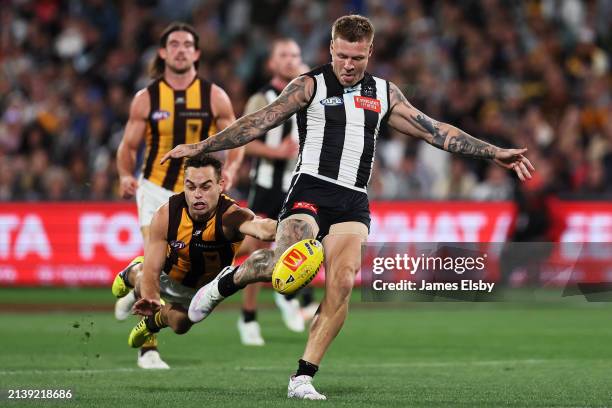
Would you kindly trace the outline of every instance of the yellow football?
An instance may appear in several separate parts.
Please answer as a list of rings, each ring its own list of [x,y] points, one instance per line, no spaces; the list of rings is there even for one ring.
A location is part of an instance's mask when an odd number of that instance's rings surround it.
[[[281,256],[274,268],[272,275],[272,284],[275,290],[282,294],[291,294],[310,283],[317,274],[324,259],[324,253],[322,244],[318,241],[313,239],[305,239],[294,244],[287,249]]]

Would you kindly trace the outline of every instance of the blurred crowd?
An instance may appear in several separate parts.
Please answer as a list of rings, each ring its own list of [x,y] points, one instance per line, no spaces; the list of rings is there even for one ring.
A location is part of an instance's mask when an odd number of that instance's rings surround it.
[[[504,147],[528,147],[528,156],[537,169],[533,179],[520,186],[513,174],[481,160],[465,160],[384,128],[379,138],[376,167],[369,188],[374,199],[517,200],[525,206],[534,205],[538,198],[551,195],[596,199],[612,198],[612,113],[610,64],[612,0],[439,1],[417,0],[284,0],[159,0],[155,1],[55,0],[0,0],[0,200],[118,200],[115,152],[120,141],[133,94],[150,81],[146,70],[156,51],[159,34],[170,20],[183,20],[192,23],[200,33],[202,54],[201,73],[227,90],[238,116],[242,114],[247,98],[269,79],[264,63],[271,39],[280,35],[293,37],[301,46],[304,62],[312,67],[329,62],[329,33],[332,22],[339,16],[353,12],[370,16],[377,31],[369,72],[393,81],[402,89],[410,102],[433,118],[450,123],[479,138]],[[244,198],[249,183],[247,159],[234,194]]]

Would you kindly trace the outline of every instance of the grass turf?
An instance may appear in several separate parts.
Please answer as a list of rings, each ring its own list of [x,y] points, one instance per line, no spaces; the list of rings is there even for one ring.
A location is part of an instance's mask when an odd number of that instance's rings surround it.
[[[502,304],[411,304],[380,308],[355,302],[347,323],[330,350],[316,378],[316,387],[330,398],[329,406],[501,407],[550,406],[576,407],[612,405],[610,378],[612,328],[608,304],[526,306]],[[136,369],[136,352],[127,346],[127,335],[136,319],[121,323],[114,321],[110,313],[84,313],[0,314],[1,339],[0,366],[0,406],[42,406],[41,400],[6,400],[6,389],[72,389],[73,401],[45,401],[43,406],[98,407],[136,406],[211,406],[246,407],[304,406],[318,403],[287,401],[285,396],[287,380],[303,350],[306,334],[289,333],[283,326],[276,310],[270,308],[260,311],[260,320],[267,345],[262,348],[247,348],[240,345],[235,327],[237,310],[220,310],[183,337],[167,331],[160,336],[160,349],[164,358],[173,368],[169,371],[153,372]]]

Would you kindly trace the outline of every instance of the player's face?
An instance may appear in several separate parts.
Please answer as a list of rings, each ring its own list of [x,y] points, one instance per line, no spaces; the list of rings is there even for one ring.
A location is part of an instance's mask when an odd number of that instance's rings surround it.
[[[211,165],[199,168],[188,167],[185,172],[184,190],[189,212],[191,217],[198,220],[204,219],[214,212],[217,206],[220,195],[223,189],[223,180],[218,180],[215,170]]]
[[[298,45],[293,41],[278,42],[272,51],[272,52],[269,62],[269,67],[272,73],[279,76],[286,81],[290,81],[301,73],[299,71],[302,64],[301,51]]]
[[[166,67],[176,73],[180,74],[188,72],[193,67],[195,62],[200,58],[200,51],[196,49],[193,35],[191,33],[183,31],[176,31],[169,34],[165,48],[159,49],[159,55],[165,61]]]
[[[332,62],[333,70],[339,81],[344,87],[354,85],[363,78],[367,65],[369,57],[372,52],[372,43],[365,39],[357,42],[350,42],[338,37],[330,43],[330,51],[332,58]]]

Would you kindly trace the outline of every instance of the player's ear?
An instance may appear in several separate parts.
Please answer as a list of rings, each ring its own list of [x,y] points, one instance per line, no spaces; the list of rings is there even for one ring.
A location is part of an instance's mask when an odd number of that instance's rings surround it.
[[[195,49],[194,62],[199,60],[200,59],[201,51],[202,50],[197,49],[196,51]]]
[[[158,50],[158,54],[160,57],[161,58],[165,60],[167,57],[167,52],[165,48],[159,48]]]
[[[368,57],[371,57],[373,50],[373,40],[370,44],[368,53]]]
[[[333,40],[334,39],[330,40],[330,44],[329,51],[330,49],[330,54],[333,55]]]

